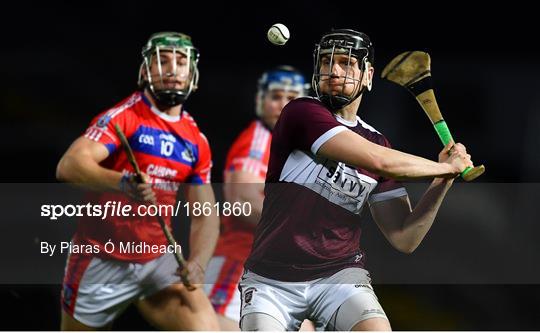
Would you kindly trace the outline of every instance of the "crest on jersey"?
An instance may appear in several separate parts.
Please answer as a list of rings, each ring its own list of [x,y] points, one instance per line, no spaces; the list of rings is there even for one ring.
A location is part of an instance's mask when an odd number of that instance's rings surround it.
[[[101,117],[100,118],[97,123],[97,126],[101,128],[106,127],[107,125],[110,121],[112,119],[110,115],[106,114]]]
[[[251,287],[247,289],[246,290],[244,293],[244,306],[251,305],[251,302],[253,298],[253,293],[258,290],[257,289],[253,287]]]
[[[195,158],[192,152],[189,148],[190,147],[185,147],[187,148],[183,150],[181,154],[182,158],[183,159],[188,162],[191,163],[193,163],[195,160]]]

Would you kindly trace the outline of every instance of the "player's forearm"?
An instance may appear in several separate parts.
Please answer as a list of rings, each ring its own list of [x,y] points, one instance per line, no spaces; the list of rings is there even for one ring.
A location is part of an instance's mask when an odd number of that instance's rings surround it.
[[[402,231],[399,242],[399,247],[402,252],[410,253],[414,251],[422,241],[433,224],[439,209],[446,194],[453,182],[453,179],[448,180],[437,178],[431,184],[410,214],[404,221]]]
[[[219,236],[219,219],[214,209],[211,216],[193,217],[190,238],[190,254],[189,261],[195,261],[205,269],[214,252],[217,240]]]
[[[427,159],[388,148],[375,144],[365,139],[359,135],[351,131],[342,131],[323,144],[319,149],[318,154],[333,160],[347,163],[389,178],[404,180],[411,180],[424,178],[445,177],[445,178],[452,177],[459,172],[455,166],[445,163],[439,163]]]
[[[253,185],[254,189],[250,189],[251,184],[243,184],[246,191],[225,199],[233,205],[235,204],[238,206],[239,203],[242,208],[246,204],[249,204],[251,213],[249,215],[239,214],[236,218],[242,221],[253,224],[257,224],[260,220],[264,198],[264,196],[259,192],[257,188]]]
[[[253,200],[245,199],[247,200],[243,200],[242,205],[245,203],[250,205],[251,209],[251,211],[249,215],[240,214],[238,217],[241,220],[255,225],[258,224],[261,218],[262,212],[262,204],[264,199],[258,200]]]
[[[216,208],[215,202],[215,198],[212,186],[208,183],[203,185],[193,185],[185,187],[187,200],[191,203],[191,209],[190,213],[191,219],[190,250],[190,254],[189,261],[194,261],[204,268],[207,264],[213,254],[219,233],[219,219]]]
[[[84,186],[92,189],[101,190],[118,190],[122,175],[123,174],[117,171],[104,168],[97,163],[90,157],[71,155],[64,155],[58,165],[56,175],[58,180]]]
[[[395,150],[382,147],[382,149],[375,158],[380,162],[376,164],[379,168],[379,174],[386,177],[401,180],[412,180],[425,178],[442,177],[454,177],[458,172],[455,167],[449,164],[436,162],[417,156],[405,153]]]
[[[264,185],[265,179],[259,175],[251,172],[237,170],[230,172],[226,172],[225,177],[224,196],[226,201],[236,206],[245,207],[249,205],[249,211],[252,212],[248,215],[242,214],[235,214],[235,221],[239,221],[240,223],[257,224],[260,220],[264,198]],[[256,161],[256,163],[261,163],[260,161]]]

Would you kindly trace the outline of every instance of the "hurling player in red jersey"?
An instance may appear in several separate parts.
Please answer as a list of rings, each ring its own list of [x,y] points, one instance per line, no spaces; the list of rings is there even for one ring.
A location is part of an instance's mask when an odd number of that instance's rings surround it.
[[[279,117],[284,106],[293,99],[304,96],[306,88],[305,78],[299,71],[289,66],[279,66],[263,73],[258,82],[258,88],[256,98],[256,111],[257,119],[252,121],[239,135],[232,145],[227,155],[224,173],[225,186],[224,190],[225,200],[232,203],[248,203],[252,207],[250,216],[222,216],[222,231],[214,255],[207,268],[205,287],[213,306],[217,313],[220,324],[221,330],[239,330],[240,296],[238,288],[238,283],[242,274],[244,262],[248,255],[252,245],[255,226],[259,221],[262,208],[264,183],[267,171],[272,134],[272,130]]]
[[[444,197],[456,176],[473,163],[462,144],[446,145],[436,162],[391,149],[388,140],[378,131],[363,121],[357,114],[363,92],[370,89],[374,71],[373,47],[368,36],[355,30],[339,29],[323,35],[314,52],[314,71],[312,83],[318,98],[298,98],[287,104],[274,128],[261,219],[256,227],[252,250],[245,264],[245,271],[239,285],[241,293],[241,330],[295,331],[304,319],[311,319],[318,330],[390,330],[391,326],[372,288],[369,273],[364,267],[365,257],[360,240],[361,229],[359,216],[366,202],[375,221],[391,245],[403,253],[410,253],[416,249],[430,228]],[[397,180],[435,178],[416,206],[412,209],[406,190]]]
[[[140,89],[113,107],[94,118],[84,135],[74,141],[60,161],[57,168],[57,179],[97,190],[89,195],[92,203],[104,207],[109,203],[121,203],[132,206],[134,212],[143,205],[156,204],[175,204],[177,192],[181,186],[188,201],[215,204],[214,194],[210,184],[211,156],[209,145],[193,119],[182,106],[197,86],[198,76],[197,66],[199,54],[188,35],[174,32],[160,32],[152,35],[142,50],[143,60],[139,75]],[[67,262],[62,291],[62,329],[69,330],[110,328],[113,321],[129,304],[134,303],[148,322],[158,328],[168,330],[215,330],[219,328],[214,310],[201,287],[189,292],[180,282],[173,253],[154,249],[165,249],[168,243],[156,218],[141,213],[131,217],[107,216],[104,221],[99,217],[85,216],[80,220],[72,242],[78,245],[88,245],[101,250],[96,253],[70,253]],[[190,254],[188,262],[191,283],[198,285],[204,282],[204,270],[212,254],[219,232],[219,221],[215,214],[199,214],[191,217]],[[146,182],[141,185],[134,181],[134,173],[115,130],[115,125],[119,126],[126,135]],[[170,227],[172,212],[163,217]]]

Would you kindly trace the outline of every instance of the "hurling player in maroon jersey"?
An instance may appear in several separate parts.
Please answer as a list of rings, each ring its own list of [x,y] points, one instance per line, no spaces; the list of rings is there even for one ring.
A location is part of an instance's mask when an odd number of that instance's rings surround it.
[[[313,85],[317,98],[301,98],[291,101],[284,109],[274,129],[265,189],[265,197],[261,219],[256,227],[254,243],[240,284],[241,296],[241,330],[296,330],[304,319],[312,320],[318,330],[390,330],[391,326],[372,288],[369,273],[364,267],[365,257],[360,240],[360,214],[366,202],[375,221],[392,246],[405,253],[410,253],[416,249],[430,228],[443,199],[456,176],[473,163],[462,144],[447,145],[440,154],[438,162],[393,150],[385,137],[357,115],[363,92],[370,90],[374,71],[373,47],[368,35],[349,29],[338,29],[325,34],[315,49]],[[398,180],[434,179],[420,200],[412,209],[406,190]]]

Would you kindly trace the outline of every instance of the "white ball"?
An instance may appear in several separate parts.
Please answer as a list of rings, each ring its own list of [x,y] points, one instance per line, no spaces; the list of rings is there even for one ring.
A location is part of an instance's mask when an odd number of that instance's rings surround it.
[[[279,23],[275,23],[277,24],[272,25],[268,31],[267,33],[267,37],[270,42],[276,45],[283,45],[287,42],[290,37],[290,33],[288,29],[285,25]]]

